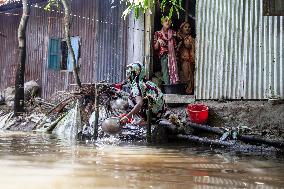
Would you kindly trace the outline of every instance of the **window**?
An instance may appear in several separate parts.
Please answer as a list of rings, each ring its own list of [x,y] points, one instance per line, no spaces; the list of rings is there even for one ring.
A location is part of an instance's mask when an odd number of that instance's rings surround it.
[[[284,16],[284,0],[263,0],[263,15],[266,16]]]
[[[49,40],[48,59],[48,69],[57,70],[63,70],[72,71],[73,69],[71,55],[68,51],[68,49],[66,41],[59,38],[50,38]],[[80,49],[80,38],[78,37],[71,37],[71,44],[75,54],[76,62],[78,64]]]
[[[51,69],[56,70],[60,70],[60,60],[61,56],[60,41],[62,40],[58,39],[51,39],[49,40],[49,44],[48,61],[48,68]]]

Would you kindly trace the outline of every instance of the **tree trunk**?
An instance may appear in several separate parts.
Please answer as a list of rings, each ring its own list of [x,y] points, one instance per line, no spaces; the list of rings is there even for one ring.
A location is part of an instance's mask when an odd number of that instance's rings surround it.
[[[76,59],[74,51],[72,47],[71,41],[70,30],[71,26],[70,21],[70,13],[71,13],[69,5],[69,0],[61,0],[62,3],[64,8],[64,28],[66,41],[68,48],[68,50],[71,54],[72,63],[73,67],[73,72],[76,84],[80,88],[82,87],[81,84],[80,78],[78,72],[78,67],[76,63]]]
[[[25,71],[26,51],[26,32],[27,24],[29,19],[30,9],[29,0],[23,0],[23,11],[21,19],[18,30],[18,42],[19,44],[18,49],[19,47],[18,62],[17,69],[15,79],[15,92],[14,111],[15,115],[16,115],[21,112],[24,112],[24,79]]]

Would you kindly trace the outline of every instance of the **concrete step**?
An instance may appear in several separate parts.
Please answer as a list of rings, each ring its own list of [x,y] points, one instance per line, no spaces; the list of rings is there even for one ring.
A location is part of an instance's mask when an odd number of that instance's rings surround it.
[[[170,104],[186,104],[193,103],[195,102],[195,98],[194,95],[187,95],[171,94],[164,94],[164,97],[165,103]]]

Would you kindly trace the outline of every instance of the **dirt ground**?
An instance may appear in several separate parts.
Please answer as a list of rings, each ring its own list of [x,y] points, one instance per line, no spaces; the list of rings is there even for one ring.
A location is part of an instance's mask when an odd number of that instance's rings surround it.
[[[263,136],[272,138],[279,138],[284,139],[284,102],[276,105],[272,105],[267,101],[230,101],[226,102],[210,101],[201,101],[196,103],[202,103],[206,104],[209,108],[209,119],[207,124],[211,126],[218,127],[224,127],[229,128],[241,126],[246,126],[252,129],[253,133]],[[172,111],[181,115],[186,116],[186,109],[183,105],[183,107],[174,108]]]

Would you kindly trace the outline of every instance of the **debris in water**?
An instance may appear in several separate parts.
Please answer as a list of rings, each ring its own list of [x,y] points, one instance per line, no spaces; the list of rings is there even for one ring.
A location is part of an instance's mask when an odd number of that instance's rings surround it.
[[[79,101],[77,100],[75,107],[68,111],[67,115],[66,115],[58,122],[56,126],[52,132],[53,133],[63,137],[66,139],[68,139],[73,140],[77,138],[78,133],[82,131],[82,123],[81,118]]]
[[[4,129],[5,126],[6,128],[6,125],[13,115],[12,111],[11,113],[9,113],[5,115],[0,117],[0,129]]]
[[[102,130],[107,133],[113,135],[118,134],[121,130],[120,118],[118,117],[110,117],[112,118],[108,118],[103,121],[102,126]]]

